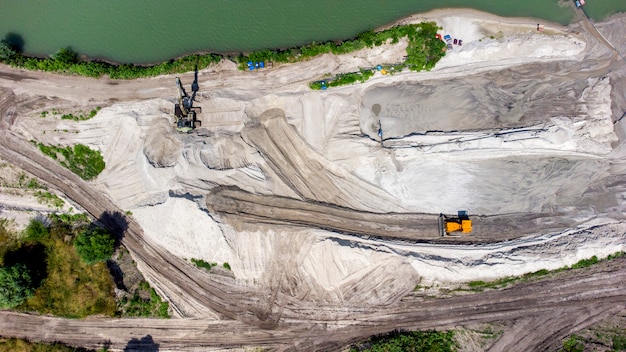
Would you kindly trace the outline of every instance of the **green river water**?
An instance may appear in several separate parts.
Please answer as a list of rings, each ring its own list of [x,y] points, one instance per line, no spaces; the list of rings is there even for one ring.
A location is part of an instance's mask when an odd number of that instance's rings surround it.
[[[561,0],[308,0],[105,0],[0,0],[0,38],[10,36],[23,40],[23,52],[33,55],[47,55],[62,47],[71,47],[74,51],[93,57],[103,58],[119,62],[152,63],[166,60],[191,52],[236,52],[267,48],[291,47],[313,41],[349,38],[360,32],[386,24],[408,15],[444,7],[470,7],[504,16],[519,17],[535,17],[566,24],[573,18],[573,7]],[[586,10],[594,20],[600,20],[613,13],[626,12],[626,0],[587,0]]]

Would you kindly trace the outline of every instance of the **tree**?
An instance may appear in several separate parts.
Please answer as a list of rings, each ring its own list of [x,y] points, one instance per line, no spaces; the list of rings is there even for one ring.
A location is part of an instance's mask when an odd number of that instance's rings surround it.
[[[34,290],[30,273],[26,265],[20,263],[7,267],[0,267],[0,307],[5,308],[13,308],[20,304],[34,293]]]
[[[78,54],[68,47],[69,48],[62,48],[60,49],[55,53],[51,55],[52,59],[61,63],[68,64],[72,64],[78,62]]]
[[[111,257],[115,249],[115,240],[107,230],[102,228],[96,227],[82,232],[75,240],[74,245],[79,255],[84,262],[88,264],[93,264],[98,262],[105,261]]]
[[[17,53],[10,43],[5,40],[1,40],[0,43],[0,60],[7,60],[11,58],[17,54]]]

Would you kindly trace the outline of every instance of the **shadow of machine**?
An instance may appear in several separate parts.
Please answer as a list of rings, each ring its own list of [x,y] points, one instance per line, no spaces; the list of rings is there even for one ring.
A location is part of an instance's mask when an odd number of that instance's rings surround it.
[[[197,113],[201,113],[201,108],[192,106],[194,101],[198,90],[199,90],[198,79],[198,72],[196,67],[194,75],[194,80],[191,86],[192,94],[191,96],[187,94],[179,78],[176,76],[176,83],[178,90],[178,100],[175,104],[174,113],[176,120],[175,126],[176,130],[182,133],[190,133],[201,123],[197,119]]]

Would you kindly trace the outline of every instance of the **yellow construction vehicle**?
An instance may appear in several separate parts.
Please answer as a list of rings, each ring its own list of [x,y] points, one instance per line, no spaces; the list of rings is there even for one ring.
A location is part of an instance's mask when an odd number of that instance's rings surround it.
[[[450,216],[442,214],[439,215],[439,232],[440,236],[450,235],[453,233],[469,234],[472,230],[472,222],[469,218],[467,211],[458,211],[458,216]]]

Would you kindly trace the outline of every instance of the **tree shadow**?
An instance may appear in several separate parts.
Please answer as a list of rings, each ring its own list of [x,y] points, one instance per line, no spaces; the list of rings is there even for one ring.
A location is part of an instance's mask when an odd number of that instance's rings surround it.
[[[24,40],[21,35],[18,34],[13,32],[8,32],[10,33],[7,33],[4,40],[17,52],[22,53],[24,48]]]
[[[132,338],[127,344],[123,351],[126,352],[159,352],[159,344],[155,343],[151,335],[146,335],[140,339]]]
[[[4,265],[8,267],[20,263],[26,266],[30,274],[33,286],[35,288],[39,287],[47,276],[47,265],[46,261],[47,257],[46,248],[42,243],[36,243],[23,246],[15,250],[6,253],[4,259]]]
[[[98,222],[105,226],[115,237],[118,241],[122,239],[125,231],[128,229],[129,224],[126,215],[118,211],[111,212],[109,211],[105,211],[98,220]]]
[[[118,263],[113,260],[107,260],[106,264],[109,271],[117,288],[124,291],[129,291],[124,283],[124,273],[120,267]]]

